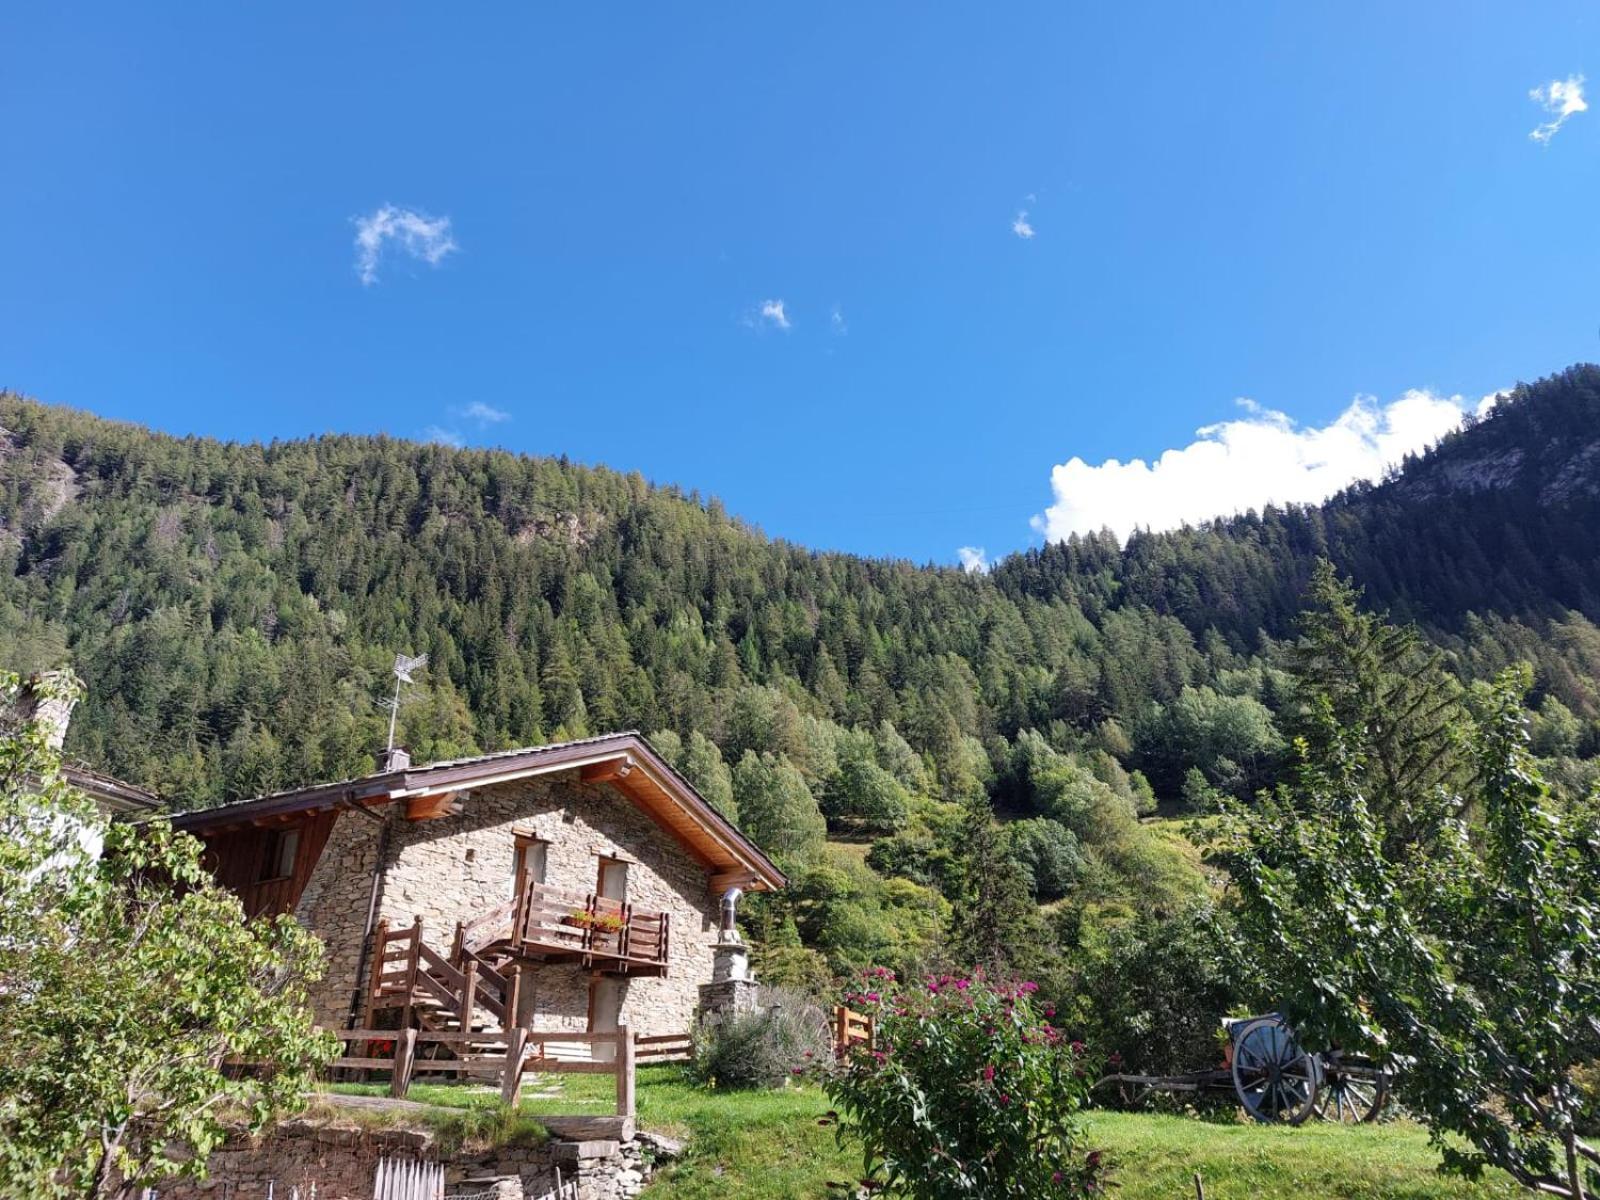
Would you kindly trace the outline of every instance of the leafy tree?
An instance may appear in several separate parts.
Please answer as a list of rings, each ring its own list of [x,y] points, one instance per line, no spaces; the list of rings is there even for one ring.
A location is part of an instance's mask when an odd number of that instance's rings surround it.
[[[1032,894],[1041,901],[1055,900],[1065,896],[1084,871],[1084,859],[1077,838],[1059,822],[1045,818],[1035,818],[1014,823],[1007,828],[1010,844],[1010,854],[1024,871]]]
[[[1580,1138],[1576,1123],[1583,1102],[1575,1071],[1600,1052],[1600,830],[1593,814],[1563,817],[1555,808],[1529,750],[1518,678],[1508,674],[1499,684],[1476,736],[1478,771],[1469,797],[1454,798],[1439,828],[1434,862],[1425,872],[1390,857],[1385,827],[1364,794],[1372,773],[1359,732],[1341,729],[1325,699],[1320,737],[1307,741],[1299,780],[1283,803],[1239,813],[1231,864],[1242,894],[1246,942],[1254,955],[1271,959],[1298,1032],[1310,1043],[1375,1048],[1402,1069],[1404,1101],[1427,1124],[1448,1168],[1474,1176],[1495,1165],[1535,1191],[1580,1200],[1600,1186],[1600,1152]],[[1479,813],[1481,824],[1468,828],[1468,811]]]
[[[819,851],[827,833],[825,821],[801,773],[784,757],[747,750],[733,772],[733,786],[741,826],[761,847],[784,864],[804,863]]]
[[[1570,756],[1576,752],[1584,736],[1583,723],[1555,695],[1546,695],[1531,723],[1532,749],[1542,757]]]
[[[718,812],[731,819],[737,819],[737,807],[734,797],[732,772],[726,764],[716,744],[696,729],[691,734],[679,768],[695,787]]]
[[[1142,913],[1129,920],[1084,922],[1078,946],[1056,987],[1070,1013],[1070,1028],[1079,1029],[1101,1055],[1116,1054],[1124,1070],[1152,1074],[1181,1073],[1215,1060],[1220,1022],[1244,996],[1236,982],[1237,972],[1223,946],[1234,937],[1226,912],[1215,912],[1209,904],[1196,904],[1166,918]]]
[[[1185,688],[1170,705],[1153,704],[1135,728],[1139,762],[1156,787],[1170,796],[1179,792],[1185,769],[1201,771],[1209,784],[1243,798],[1272,777],[1282,745],[1269,710],[1254,697],[1224,695],[1207,686]]]
[[[926,968],[939,951],[950,909],[938,892],[907,879],[883,879],[854,857],[832,848],[793,880],[784,901],[792,908],[801,939],[823,953],[834,976],[847,977],[867,967],[879,965],[910,973]]]
[[[891,834],[904,827],[909,819],[911,797],[896,777],[871,761],[847,760],[827,783],[823,796],[823,811],[830,820],[842,826],[874,834]]]
[[[910,792],[925,795],[931,789],[925,764],[891,722],[886,720],[880,722],[875,731],[876,751],[879,764]]]
[[[672,730],[659,730],[649,735],[648,741],[674,768],[678,770],[719,813],[733,821],[739,818],[734,798],[732,772],[724,761],[715,743],[698,730],[692,732],[687,742]]]
[[[208,1156],[235,1124],[256,1132],[273,1116],[299,1108],[315,1071],[337,1055],[337,1044],[314,1031],[305,985],[321,972],[321,946],[289,917],[248,923],[236,898],[216,884],[200,862],[200,844],[157,821],[141,828],[100,823],[89,805],[61,782],[57,757],[40,729],[28,726],[0,741],[0,990],[0,1194],[45,1197],[132,1195],[136,1187],[169,1175],[203,1177]],[[14,701],[19,680],[0,676],[0,698]],[[258,1065],[242,1075],[223,1068],[234,1057]]]

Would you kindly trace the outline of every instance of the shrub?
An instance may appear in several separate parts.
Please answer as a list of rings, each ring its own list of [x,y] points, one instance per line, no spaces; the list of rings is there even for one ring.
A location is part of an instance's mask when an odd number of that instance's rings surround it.
[[[1086,1102],[1089,1078],[1081,1044],[1069,1043],[1048,1021],[1052,1010],[1036,1007],[1033,983],[998,988],[982,979],[941,976],[919,984],[898,984],[891,973],[878,969],[846,1002],[876,1019],[875,1044],[853,1048],[825,1085],[842,1116],[842,1128],[862,1140],[866,1174],[892,1193],[918,1200],[1075,1197],[1099,1193],[1105,1180],[1099,1152],[1085,1152],[1077,1114]]]
[[[702,1086],[726,1089],[776,1088],[816,1064],[825,1063],[831,1054],[831,1043],[826,1015],[810,1001],[790,993],[764,994],[763,998],[775,1001],[758,1012],[702,1021],[695,1032],[693,1060],[688,1072]]]
[[[1081,874],[1084,865],[1082,852],[1076,837],[1062,823],[1046,818],[1032,818],[1016,822],[1008,827],[1011,854],[1027,873],[1031,891],[1041,901],[1057,900],[1066,895]]]
[[[1229,914],[1199,903],[1169,917],[1141,914],[1131,919],[1092,908],[1080,915],[1078,947],[1060,973],[1058,995],[1070,997],[1071,1027],[1081,1033],[1098,1054],[1118,1054],[1126,1071],[1155,1074],[1181,1073],[1213,1065],[1218,1059],[1217,1036],[1222,1018],[1249,997],[1238,985],[1238,973],[1222,951],[1223,940],[1235,938]]]

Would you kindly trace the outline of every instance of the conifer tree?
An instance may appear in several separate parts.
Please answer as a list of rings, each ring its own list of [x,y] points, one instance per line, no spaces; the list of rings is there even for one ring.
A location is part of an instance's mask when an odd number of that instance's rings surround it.
[[[1009,854],[1007,840],[984,797],[975,796],[963,802],[963,816],[948,889],[951,902],[951,918],[947,949],[954,965],[963,969],[981,968],[997,978],[1036,974],[1046,955],[1046,931],[1029,891],[1029,876]]]

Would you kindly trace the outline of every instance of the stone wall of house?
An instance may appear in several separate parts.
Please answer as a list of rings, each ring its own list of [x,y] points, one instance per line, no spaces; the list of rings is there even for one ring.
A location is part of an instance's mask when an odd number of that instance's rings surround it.
[[[313,1006],[318,1022],[330,1028],[347,1028],[361,964],[373,880],[372,875],[384,829],[377,821],[355,812],[339,812],[320,858],[313,870],[294,912],[297,919],[323,941],[327,954],[327,968],[323,979],[311,989]]]
[[[420,914],[426,942],[442,953],[449,950],[457,921],[467,921],[511,897],[516,836],[529,834],[547,842],[545,883],[582,894],[596,890],[601,856],[628,861],[627,900],[638,908],[670,914],[670,944],[667,976],[621,978],[621,1020],[643,1035],[683,1032],[692,1026],[700,985],[710,982],[718,911],[705,868],[675,838],[614,787],[578,783],[575,774],[498,784],[462,795],[460,814],[426,821],[405,821],[400,803],[386,806],[387,836],[380,823],[358,813],[341,812],[295,911],[298,919],[322,938],[328,950],[328,973],[313,995],[319,1020],[337,1028],[346,1024],[361,962],[374,865],[382,843],[385,866],[377,914],[393,927],[408,926]],[[523,973],[524,1019],[533,1029],[582,1031],[588,1027],[590,976],[574,964],[528,964]]]
[[[399,821],[393,828],[380,913],[396,926],[423,915],[426,939],[447,948],[456,925],[510,898],[514,875],[513,857],[518,833],[547,842],[545,883],[585,895],[595,890],[602,856],[628,861],[626,899],[637,908],[670,914],[668,975],[621,979],[621,1020],[643,1035],[683,1032],[692,1026],[700,985],[711,980],[717,913],[706,870],[678,841],[627,797],[606,784],[580,784],[574,774],[517,781],[465,793],[459,815],[421,822]],[[523,989],[533,988],[532,1028],[586,1030],[588,1022],[589,976],[572,964],[531,965],[523,973]]]
[[[641,1192],[654,1169],[678,1153],[681,1147],[670,1139],[643,1134],[634,1140],[555,1141],[445,1153],[431,1132],[405,1129],[372,1129],[308,1121],[283,1123],[257,1138],[232,1140],[210,1156],[205,1180],[170,1180],[156,1186],[158,1200],[254,1200],[272,1195],[288,1198],[297,1187],[302,1197],[313,1195],[319,1200],[371,1200],[378,1160],[443,1162],[447,1192],[491,1193],[499,1200],[535,1200],[555,1188],[558,1169],[563,1182],[577,1180],[579,1200],[628,1200]]]

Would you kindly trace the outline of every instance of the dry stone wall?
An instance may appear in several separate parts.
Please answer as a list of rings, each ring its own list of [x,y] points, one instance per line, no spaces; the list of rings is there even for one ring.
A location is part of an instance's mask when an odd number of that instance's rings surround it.
[[[257,1138],[232,1140],[210,1156],[206,1180],[170,1180],[155,1187],[158,1200],[256,1200],[267,1197],[314,1196],[319,1200],[371,1200],[378,1160],[444,1162],[447,1195],[492,1193],[498,1200],[535,1200],[554,1188],[558,1170],[563,1181],[577,1180],[579,1200],[628,1200],[642,1192],[653,1171],[681,1151],[678,1142],[644,1133],[633,1141],[559,1141],[444,1153],[432,1133],[422,1130],[397,1129],[377,1130],[308,1121],[287,1121]]]

